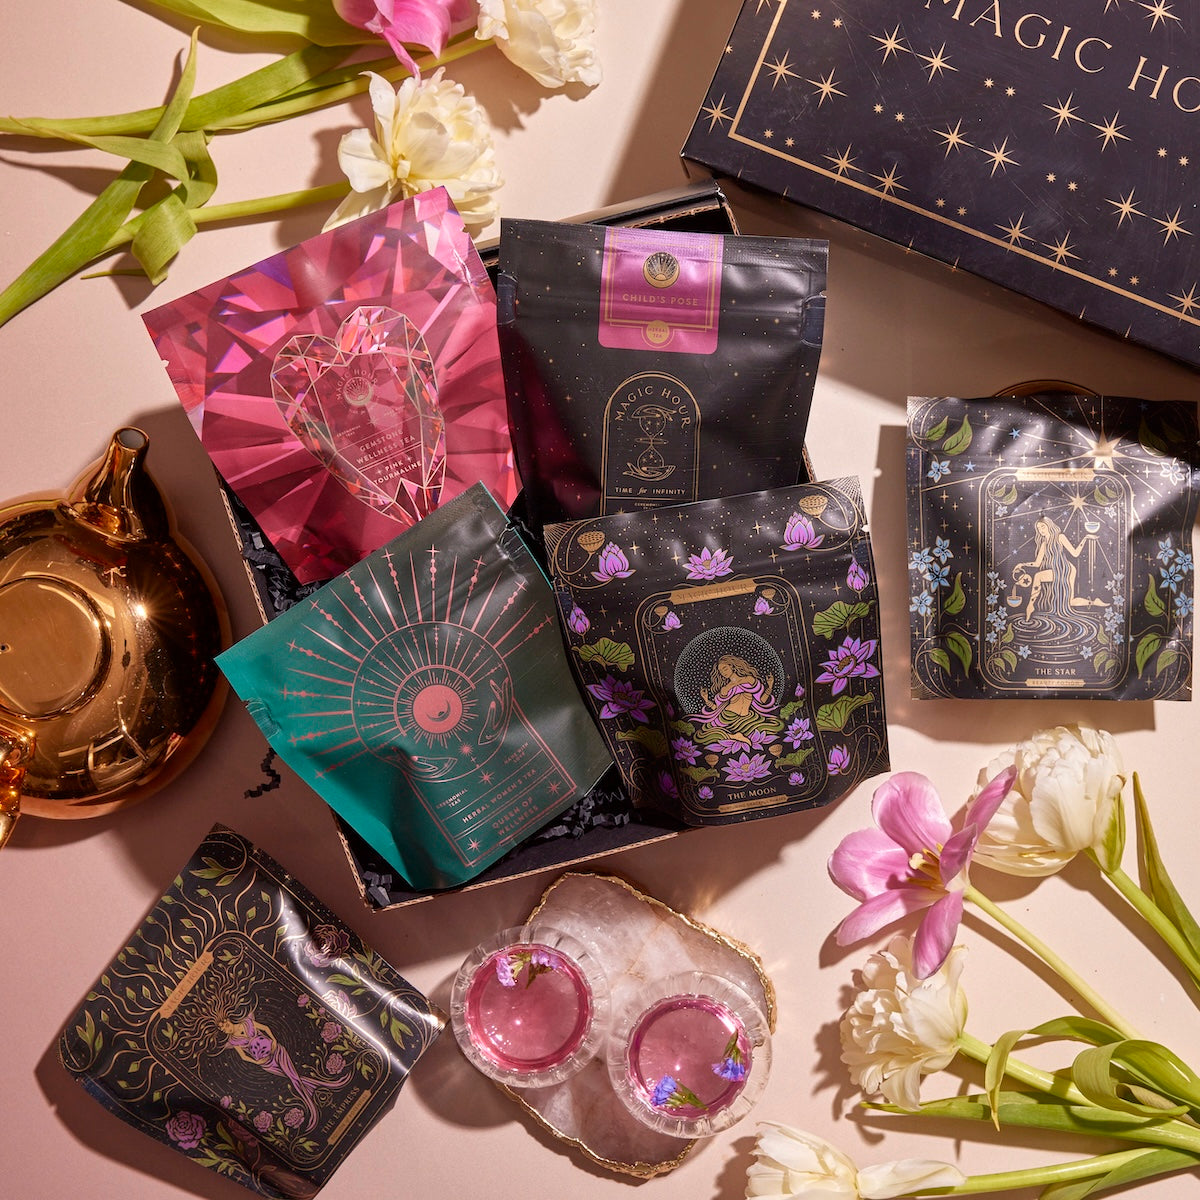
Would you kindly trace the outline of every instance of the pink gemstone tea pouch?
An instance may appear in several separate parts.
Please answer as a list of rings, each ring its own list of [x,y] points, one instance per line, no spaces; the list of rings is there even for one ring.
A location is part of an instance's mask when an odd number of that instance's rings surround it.
[[[439,187],[319,235],[143,316],[189,419],[223,479],[244,503],[300,582],[324,581],[340,573],[476,482],[483,482],[503,506],[512,502],[517,492],[496,331],[494,290],[470,238],[444,190]]]

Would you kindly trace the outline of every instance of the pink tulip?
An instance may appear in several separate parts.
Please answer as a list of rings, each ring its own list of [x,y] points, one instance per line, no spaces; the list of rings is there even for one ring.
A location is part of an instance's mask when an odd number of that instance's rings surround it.
[[[926,979],[942,965],[952,948],[962,913],[968,867],[980,835],[1013,785],[1015,770],[1011,767],[990,781],[969,806],[962,829],[954,831],[936,790],[928,778],[916,772],[901,772],[879,787],[873,795],[872,814],[878,828],[857,831],[844,838],[829,860],[829,874],[839,887],[862,903],[840,923],[837,934],[838,945],[848,945],[870,936],[914,912],[925,910],[914,941],[913,962],[916,977]]]
[[[453,23],[463,20],[473,10],[469,0],[334,0],[334,7],[341,18],[349,24],[375,34],[387,42],[399,61],[415,75],[419,74],[407,46],[412,45],[427,48],[436,55],[441,55]]]

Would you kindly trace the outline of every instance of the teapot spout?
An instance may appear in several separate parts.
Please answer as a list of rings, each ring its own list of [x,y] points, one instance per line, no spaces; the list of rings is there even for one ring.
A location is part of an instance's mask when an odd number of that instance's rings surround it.
[[[145,469],[144,461],[149,444],[148,434],[135,427],[124,427],[115,432],[103,459],[75,488],[70,508],[75,518],[118,540],[167,540],[170,536],[170,523],[163,498]]]

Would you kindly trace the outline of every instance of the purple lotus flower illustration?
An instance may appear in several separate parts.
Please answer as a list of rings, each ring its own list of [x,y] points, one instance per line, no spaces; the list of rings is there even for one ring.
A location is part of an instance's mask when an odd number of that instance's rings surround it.
[[[850,678],[856,677],[869,678],[879,676],[879,670],[868,661],[877,648],[877,639],[862,640],[847,636],[841,645],[831,652],[828,660],[822,664],[822,673],[817,676],[817,682],[832,683],[832,695],[838,695],[845,689]]]
[[[831,751],[827,764],[827,770],[830,775],[838,775],[848,770],[851,764],[849,750],[845,744],[839,744]]]
[[[700,751],[698,747],[685,737],[677,737],[671,742],[674,759],[693,767],[698,760]]]
[[[803,684],[797,684],[794,693],[796,698],[800,699],[804,698],[806,691]]]
[[[682,624],[681,620],[675,611],[669,611],[664,619],[663,626],[664,630],[672,630],[679,629]]]
[[[760,596],[755,600],[754,611],[755,615],[769,615],[773,610],[770,602],[764,596]]]
[[[578,605],[574,605],[571,610],[568,616],[567,621],[568,626],[571,631],[581,636],[586,634],[590,628],[590,622],[583,610]]]
[[[686,574],[688,579],[699,581],[712,581],[719,577],[731,574],[733,569],[731,557],[721,548],[711,552],[707,547],[698,555],[690,555],[686,561]]]
[[[714,794],[713,789],[707,785],[703,785],[698,790],[698,795],[701,800],[708,801],[714,798]]]
[[[794,749],[798,749],[802,741],[812,740],[814,735],[811,729],[811,722],[809,718],[795,718],[784,733],[784,740]]]
[[[716,754],[735,755],[744,752],[747,748],[747,743],[738,739],[727,738],[709,743],[708,749]]]
[[[783,548],[789,550],[814,549],[820,546],[823,541],[823,535],[817,535],[811,519],[799,512],[795,512],[789,518],[786,524],[784,535]]]
[[[729,782],[752,782],[771,774],[771,765],[766,756],[760,753],[750,754],[744,753],[725,764],[724,771]]]
[[[855,560],[852,561],[847,574],[847,585],[855,591],[861,593],[867,586],[869,582],[869,575],[861,564]]]
[[[805,782],[805,777],[802,772],[794,771],[789,774],[788,782],[790,786],[797,787],[801,785]]]
[[[182,1109],[167,1120],[165,1129],[169,1137],[183,1150],[195,1149],[200,1143],[206,1131],[206,1121],[199,1115]]]
[[[756,730],[750,734],[750,744],[752,749],[757,750],[761,750],[770,744],[774,739],[774,735],[770,732],[766,730]]]
[[[603,583],[607,583],[616,578],[625,578],[633,573],[626,556],[616,544],[611,542],[606,544],[600,552],[597,564],[598,569],[592,573],[594,578]]]
[[[618,680],[609,673],[601,683],[587,685],[587,691],[597,700],[601,702],[602,707],[599,715],[601,719],[611,719],[626,715],[643,724],[648,723],[647,713],[654,709],[654,701],[649,699],[629,681]]]
[[[666,797],[672,800],[678,799],[678,789],[674,779],[670,772],[666,770],[660,770],[658,777],[659,788]]]

